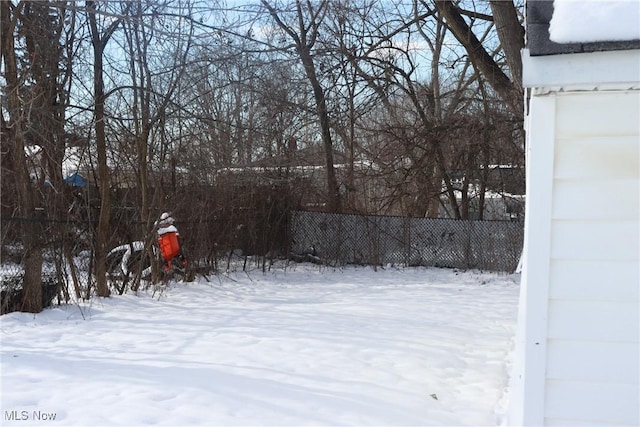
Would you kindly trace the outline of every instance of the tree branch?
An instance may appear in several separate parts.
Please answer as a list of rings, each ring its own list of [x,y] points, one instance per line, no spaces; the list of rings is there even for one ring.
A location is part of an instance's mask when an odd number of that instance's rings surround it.
[[[447,25],[457,39],[463,46],[467,52],[474,66],[485,78],[502,99],[506,102],[512,112],[517,115],[523,115],[521,101],[522,97],[519,93],[519,90],[488,53],[471,29],[462,16],[459,9],[449,0],[436,0],[435,4],[437,9],[445,19]]]

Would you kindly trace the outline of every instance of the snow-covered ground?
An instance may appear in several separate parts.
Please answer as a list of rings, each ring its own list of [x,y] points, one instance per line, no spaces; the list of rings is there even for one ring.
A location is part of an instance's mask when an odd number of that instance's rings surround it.
[[[519,277],[515,275],[421,268],[371,270],[366,267],[327,268],[301,264],[267,272],[233,273],[191,283],[174,283],[160,293],[144,292],[49,309],[38,315],[12,313],[1,317],[1,425],[81,425],[86,426],[189,425],[401,425],[476,426],[501,424],[508,388],[508,372],[516,321]]]

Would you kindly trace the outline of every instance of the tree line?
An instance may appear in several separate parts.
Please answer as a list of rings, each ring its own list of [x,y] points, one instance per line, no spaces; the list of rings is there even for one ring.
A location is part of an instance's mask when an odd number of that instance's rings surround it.
[[[498,190],[490,175],[492,165],[523,166],[523,98],[520,55],[524,42],[522,3],[517,1],[349,0],[262,0],[239,2],[188,0],[16,1],[0,1],[2,108],[2,216],[28,218],[69,218],[75,198],[63,181],[73,169],[91,182],[91,194],[82,196],[92,225],[96,294],[107,297],[106,254],[113,243],[122,239],[122,218],[128,218],[135,236],[144,235],[161,211],[181,209],[183,221],[198,222],[224,210],[240,191],[254,208],[282,196],[295,208],[305,200],[323,211],[410,215],[437,217],[444,204],[451,218],[483,217],[485,193]],[[38,311],[44,239],[38,222],[24,221],[19,234],[24,252],[25,311]],[[322,166],[305,172],[295,158],[312,152]],[[243,206],[228,211],[237,217]],[[51,230],[54,236],[68,231]]]

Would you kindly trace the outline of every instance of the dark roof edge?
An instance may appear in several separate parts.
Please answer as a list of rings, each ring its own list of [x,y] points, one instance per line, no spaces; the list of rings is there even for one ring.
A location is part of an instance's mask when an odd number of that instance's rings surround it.
[[[606,51],[640,49],[640,40],[598,42],[590,43],[556,43],[550,40],[549,31],[549,26],[553,13],[553,0],[526,0],[526,46],[529,50],[530,56],[537,56],[552,55],[572,53],[582,53]]]

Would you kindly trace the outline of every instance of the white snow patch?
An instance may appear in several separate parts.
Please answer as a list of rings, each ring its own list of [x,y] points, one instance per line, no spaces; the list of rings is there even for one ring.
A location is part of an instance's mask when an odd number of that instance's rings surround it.
[[[640,40],[640,0],[554,0],[554,10],[549,29],[551,40],[558,43],[580,43],[614,41]]]
[[[173,283],[161,293],[130,294],[49,309],[37,315],[13,313],[1,317],[1,425],[129,426],[154,425],[358,425],[484,426],[501,424],[508,381],[508,365],[516,323],[519,275],[420,268],[394,269],[347,268],[336,270],[304,264],[277,270],[218,276],[213,282]]]

